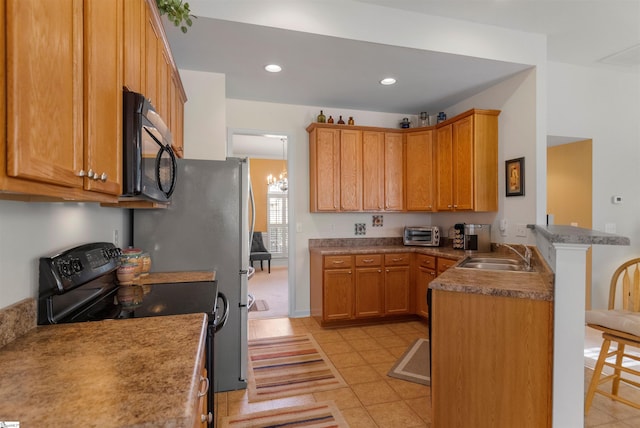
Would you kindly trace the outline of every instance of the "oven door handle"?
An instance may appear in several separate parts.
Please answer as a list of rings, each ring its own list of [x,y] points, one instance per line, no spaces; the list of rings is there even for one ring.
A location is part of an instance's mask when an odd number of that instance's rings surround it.
[[[219,320],[216,315],[215,325],[214,323],[215,332],[219,331],[223,328],[227,321],[229,313],[229,303],[227,297],[222,292],[218,292],[217,299],[221,301],[223,310]]]

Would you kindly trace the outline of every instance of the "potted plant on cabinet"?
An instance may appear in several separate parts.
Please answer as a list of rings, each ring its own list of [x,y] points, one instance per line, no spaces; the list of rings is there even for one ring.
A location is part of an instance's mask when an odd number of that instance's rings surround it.
[[[187,27],[192,26],[192,18],[198,18],[191,14],[190,7],[188,3],[181,0],[156,0],[159,11],[161,15],[167,15],[167,17],[175,26],[180,28],[183,33],[187,33]]]

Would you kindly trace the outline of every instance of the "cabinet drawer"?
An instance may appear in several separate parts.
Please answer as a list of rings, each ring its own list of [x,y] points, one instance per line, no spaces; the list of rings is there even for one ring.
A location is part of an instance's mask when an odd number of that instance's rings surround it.
[[[410,253],[395,253],[393,254],[385,254],[385,261],[384,259],[385,266],[408,265],[410,262]]]
[[[342,255],[338,256],[324,256],[324,268],[350,268],[352,265],[352,259],[350,255]]]
[[[375,254],[371,255],[355,255],[355,263],[356,267],[376,266],[380,266],[382,262],[382,254]]]
[[[436,270],[436,257],[434,256],[425,255],[421,254],[417,254],[417,263],[419,267]]]
[[[437,270],[438,274],[440,274],[445,271],[450,267],[457,263],[457,260],[448,259],[442,258],[438,258],[437,261]]]

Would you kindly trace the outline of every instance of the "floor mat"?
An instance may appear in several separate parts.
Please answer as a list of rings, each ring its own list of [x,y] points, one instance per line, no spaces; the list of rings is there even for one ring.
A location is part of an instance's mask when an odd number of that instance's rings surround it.
[[[388,373],[389,376],[426,385],[430,385],[431,380],[430,375],[429,346],[429,341],[426,339],[417,339],[405,352]]]
[[[349,426],[333,401],[326,401],[307,405],[284,408],[228,417],[225,417],[222,421],[222,428],[228,428],[291,427],[326,428],[331,427],[348,428]]]
[[[248,391],[249,401],[259,401],[323,391],[347,386],[345,381],[310,334],[286,336],[249,340],[249,368]]]

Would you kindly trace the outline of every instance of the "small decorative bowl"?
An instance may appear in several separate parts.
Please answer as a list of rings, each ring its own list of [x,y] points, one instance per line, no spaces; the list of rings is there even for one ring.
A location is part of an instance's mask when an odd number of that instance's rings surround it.
[[[132,263],[122,263],[118,268],[116,272],[117,279],[120,285],[132,284],[137,276],[137,271],[138,267]]]

